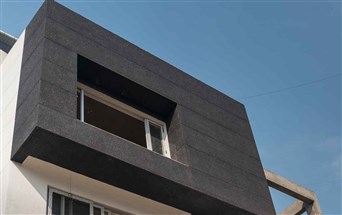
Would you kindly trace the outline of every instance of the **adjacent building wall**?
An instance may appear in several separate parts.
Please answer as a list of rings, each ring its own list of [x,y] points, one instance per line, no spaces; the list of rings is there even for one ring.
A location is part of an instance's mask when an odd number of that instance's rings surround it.
[[[8,53],[10,51],[17,39],[14,37],[1,30],[0,31],[0,50],[2,50],[6,53]]]
[[[10,51],[17,39],[6,33],[0,30],[0,64],[2,63],[6,56],[9,51]]]

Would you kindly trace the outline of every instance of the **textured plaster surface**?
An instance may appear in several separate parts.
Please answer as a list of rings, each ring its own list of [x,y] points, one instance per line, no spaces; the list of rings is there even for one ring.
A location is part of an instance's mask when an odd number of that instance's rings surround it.
[[[12,159],[21,163],[30,155],[84,175],[195,214],[275,214],[274,209],[248,119],[243,105],[210,87],[90,21],[54,2],[45,2],[27,28],[21,71],[15,130],[12,151]],[[139,84],[176,103],[176,108],[168,123],[171,152],[171,160],[76,119],[77,79],[77,55],[81,55]]]

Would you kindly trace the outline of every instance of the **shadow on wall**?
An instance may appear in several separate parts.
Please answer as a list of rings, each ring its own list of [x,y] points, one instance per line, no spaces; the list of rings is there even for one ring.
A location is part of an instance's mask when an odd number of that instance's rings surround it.
[[[110,206],[121,214],[168,214],[172,215],[189,214],[175,208],[165,205],[109,185],[70,171],[30,156],[21,165],[15,162],[11,162],[11,166],[7,168],[9,172],[7,181],[2,180],[4,186],[6,182],[7,194],[5,202],[5,213],[12,214],[26,214],[28,210],[33,214],[46,214],[47,208],[48,186],[88,199],[106,206]],[[131,202],[135,203],[133,206]]]

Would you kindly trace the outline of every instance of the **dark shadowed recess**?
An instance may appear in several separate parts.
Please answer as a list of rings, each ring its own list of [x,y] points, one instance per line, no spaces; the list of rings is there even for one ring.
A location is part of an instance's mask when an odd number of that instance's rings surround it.
[[[166,121],[173,112],[176,106],[176,103],[128,79],[82,56],[78,55],[78,81],[87,85],[103,93],[129,105],[137,109],[155,117],[164,121]]]

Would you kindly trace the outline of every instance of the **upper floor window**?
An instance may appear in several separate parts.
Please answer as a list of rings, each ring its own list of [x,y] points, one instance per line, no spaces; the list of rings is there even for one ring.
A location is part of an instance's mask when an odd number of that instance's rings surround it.
[[[152,116],[134,108],[122,102],[93,89],[86,85],[79,83],[78,86],[78,100],[77,104],[78,108],[77,117],[82,121],[102,129],[146,148],[150,150],[170,158],[169,146],[166,125],[164,122]]]

